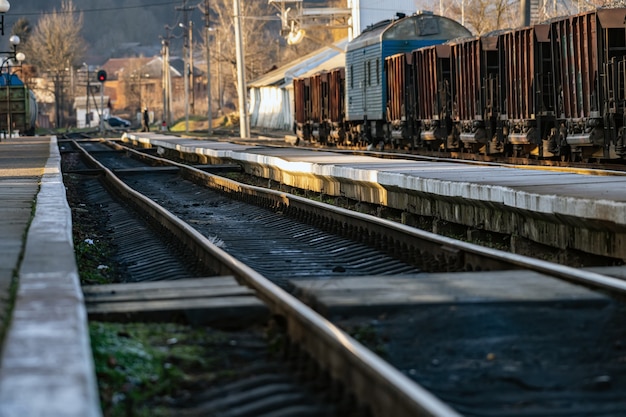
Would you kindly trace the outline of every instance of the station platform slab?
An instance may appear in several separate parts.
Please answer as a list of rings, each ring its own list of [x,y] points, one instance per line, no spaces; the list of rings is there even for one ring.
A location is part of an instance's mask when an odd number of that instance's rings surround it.
[[[439,221],[519,237],[555,248],[572,249],[601,256],[626,260],[626,174],[617,172],[606,172],[602,175],[591,175],[590,171],[505,166],[492,164],[470,164],[451,161],[440,162],[427,159],[388,159],[306,148],[292,148],[242,144],[202,139],[185,138],[155,133],[126,133],[121,140],[158,148],[163,152],[177,152],[181,154],[191,154],[204,163],[240,163],[247,173],[271,179],[289,186],[306,189],[329,196],[346,197],[354,200],[397,209],[412,215],[430,217]]]
[[[592,290],[531,271],[520,270],[449,273],[423,273],[418,275],[396,276],[377,276],[355,277],[327,280],[292,280],[296,295],[324,315],[354,313],[361,309],[370,313],[374,311],[380,314],[394,310],[441,305],[453,306],[466,305],[504,304],[509,305],[538,305],[601,306],[610,303],[610,298],[603,294]],[[598,272],[617,274],[626,273],[624,268],[619,271],[599,267]]]
[[[4,333],[0,354],[0,417],[45,416],[101,417],[92,353],[89,341],[86,311],[80,286],[73,248],[71,212],[67,203],[62,179],[59,153],[55,137],[22,137],[0,140],[0,322]]]

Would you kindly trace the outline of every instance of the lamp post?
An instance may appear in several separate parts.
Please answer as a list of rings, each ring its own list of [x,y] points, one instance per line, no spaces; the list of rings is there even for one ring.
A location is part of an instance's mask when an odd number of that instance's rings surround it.
[[[10,8],[10,4],[8,0],[0,0],[0,33],[3,37],[4,35],[4,14],[8,12]]]

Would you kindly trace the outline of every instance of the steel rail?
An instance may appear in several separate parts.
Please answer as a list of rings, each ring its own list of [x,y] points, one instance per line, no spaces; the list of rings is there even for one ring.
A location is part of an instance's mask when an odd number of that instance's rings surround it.
[[[423,416],[442,417],[461,417],[458,413],[415,382],[390,365],[316,312],[257,272],[247,266],[213,244],[191,226],[148,198],[132,189],[115,176],[112,171],[103,166],[76,143],[73,144],[91,164],[101,169],[104,182],[121,197],[130,200],[139,208],[173,233],[198,256],[219,273],[234,275],[246,285],[254,289],[275,315],[283,316],[286,321],[286,329],[292,341],[300,345],[326,369],[332,378],[339,380],[364,404],[370,408],[373,416],[382,417],[394,416],[403,417]],[[241,184],[208,174],[216,179],[227,181],[232,186],[244,188]],[[175,164],[183,169],[190,169],[196,174],[205,174],[201,171],[181,164]]]
[[[446,237],[388,220],[296,196],[281,192],[259,187],[246,185],[196,169],[188,165],[182,164],[162,158],[145,154],[118,144],[110,143],[114,146],[132,153],[138,157],[152,159],[161,164],[174,164],[194,177],[202,180],[206,183],[219,188],[240,192],[254,193],[274,200],[281,205],[307,207],[318,212],[327,212],[351,222],[357,222],[370,229],[393,230],[396,235],[403,235],[419,241],[468,256],[475,256],[492,260],[497,264],[530,270],[578,284],[598,289],[604,289],[617,293],[626,294],[626,281],[587,270],[583,270],[504,251],[486,247]]]

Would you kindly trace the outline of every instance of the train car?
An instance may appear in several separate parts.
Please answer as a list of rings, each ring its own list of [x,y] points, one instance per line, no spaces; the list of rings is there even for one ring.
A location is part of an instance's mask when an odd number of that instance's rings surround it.
[[[329,72],[328,77],[329,88],[330,92],[329,96],[327,113],[328,117],[326,121],[328,125],[330,140],[341,145],[345,139],[344,118],[345,120],[345,68],[335,68]]]
[[[501,154],[505,156],[570,159],[579,161],[626,158],[626,7],[594,10],[572,16],[557,18],[545,23],[473,37],[462,25],[443,17],[423,13],[371,26],[347,46],[345,68],[294,81],[296,120],[300,138],[356,145],[392,144],[396,147],[455,150],[486,155]]]
[[[451,50],[450,54],[452,77],[453,134],[448,146],[453,149],[457,149],[475,153],[491,154],[503,152],[503,139],[502,124],[499,119],[501,111],[501,104],[499,91],[500,81],[500,55],[497,32],[481,36],[457,40],[450,43]]]
[[[611,8],[595,10],[564,18],[556,19],[550,23],[551,44],[555,67],[555,87],[556,115],[559,128],[557,144],[561,155],[569,155],[573,160],[583,161],[600,158],[626,158],[624,117],[626,113],[626,29],[624,23],[626,19],[626,8]]]
[[[343,128],[344,108],[345,69],[338,68],[330,71],[322,71],[311,76],[294,79],[294,114],[295,132],[299,140],[303,140],[325,144],[329,142],[341,143],[345,137]]]
[[[38,111],[37,103],[33,92],[13,73],[10,77],[4,74],[0,77],[0,129],[3,133],[12,132],[22,135],[34,135],[35,131]]]
[[[450,56],[451,48],[448,43],[422,48],[412,52],[415,63],[414,67],[417,93],[417,101],[416,116],[419,121],[419,138],[421,146],[433,150],[442,147],[448,148],[455,145],[447,141],[452,138],[452,126],[451,77],[452,77]]]
[[[324,71],[313,75],[310,80],[310,90],[311,94],[310,98],[311,104],[310,108],[311,112],[310,122],[311,126],[310,128],[312,138],[322,143],[325,143],[329,133],[325,120],[327,119],[329,90],[328,79],[328,74]]]
[[[429,13],[419,13],[411,16],[400,15],[398,20],[381,22],[368,28],[348,44],[346,51],[346,118],[347,139],[352,143],[378,144],[391,137],[387,129],[386,117],[387,105],[387,77],[384,67],[386,57],[405,52],[410,52],[418,48],[442,43],[448,40],[472,35],[465,27],[451,19]]]
[[[298,138],[298,140],[311,140],[311,112],[310,108],[311,104],[310,95],[310,78],[297,78],[293,80],[294,90],[294,132]]]
[[[387,107],[386,120],[388,124],[388,129],[389,141],[396,147],[408,144],[411,148],[417,145],[414,141],[416,134],[416,122],[415,103],[416,95],[413,62],[413,57],[412,53],[401,53],[390,56],[385,59],[385,64],[387,95]]]
[[[554,145],[556,136],[554,89],[549,24],[540,24],[503,32],[498,41],[501,50],[502,104],[503,111],[500,118],[504,125],[508,153],[515,156],[536,156],[542,158],[554,156],[553,152],[558,152]]]

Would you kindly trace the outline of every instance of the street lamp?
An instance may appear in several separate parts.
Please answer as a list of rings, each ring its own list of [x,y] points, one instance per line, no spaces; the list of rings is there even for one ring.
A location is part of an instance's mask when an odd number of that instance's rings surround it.
[[[0,0],[0,32],[3,37],[4,35],[4,14],[8,12],[10,8],[10,4],[8,0]]]

